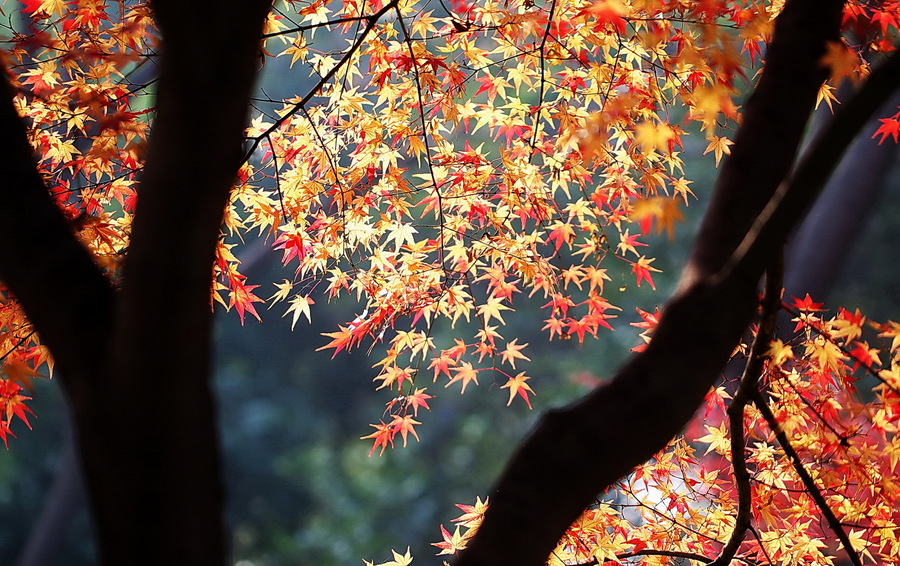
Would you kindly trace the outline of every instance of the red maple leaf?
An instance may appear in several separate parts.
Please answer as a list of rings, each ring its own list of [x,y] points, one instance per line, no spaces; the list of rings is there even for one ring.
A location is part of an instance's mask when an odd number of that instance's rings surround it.
[[[878,143],[882,144],[889,135],[892,137],[895,143],[900,141],[900,112],[889,118],[880,119],[881,125],[872,136],[872,139],[880,135],[882,136]]]

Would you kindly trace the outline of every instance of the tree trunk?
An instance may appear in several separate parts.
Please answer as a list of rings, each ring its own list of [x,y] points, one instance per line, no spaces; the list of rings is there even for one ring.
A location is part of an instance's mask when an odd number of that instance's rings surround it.
[[[666,308],[648,349],[628,362],[610,383],[570,406],[547,414],[513,458],[499,480],[479,531],[456,561],[457,566],[508,564],[535,566],[543,564],[567,527],[595,497],[663,447],[685,425],[713,383],[755,312],[757,284],[771,257],[778,257],[785,238],[820,190],[843,150],[868,117],[900,81],[900,57],[893,56],[889,66],[875,72],[857,97],[841,111],[792,176],[788,178],[805,125],[827,71],[819,64],[827,42],[838,38],[843,1],[789,0],[777,21],[764,71],[747,107],[731,155],[722,168],[711,203],[677,292]]]
[[[224,208],[241,160],[241,144],[257,62],[262,25],[271,3],[267,0],[220,2],[213,11],[206,2],[161,0],[152,4],[163,38],[157,111],[140,188],[128,254],[117,291],[76,238],[41,181],[4,73],[0,118],[0,265],[0,276],[17,297],[54,357],[71,404],[103,564],[120,565],[226,564],[229,550],[223,520],[223,494],[214,403],[210,389],[211,273]],[[207,44],[210,34],[223,40],[214,50]]]

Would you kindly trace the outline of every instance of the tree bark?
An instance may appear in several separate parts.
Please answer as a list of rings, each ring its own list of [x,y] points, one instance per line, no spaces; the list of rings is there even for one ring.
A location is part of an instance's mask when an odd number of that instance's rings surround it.
[[[816,203],[796,232],[791,236],[786,250],[785,297],[797,296],[801,299],[808,292],[817,302],[826,301],[845,259],[850,253],[868,219],[872,214],[885,189],[887,172],[898,157],[898,145],[889,140],[880,144],[871,137],[881,123],[874,119],[857,137],[838,166]],[[875,116],[880,117],[892,115],[900,103],[900,92],[896,94],[876,112]]]
[[[270,7],[270,0],[228,0],[210,11],[208,2],[159,0],[152,4],[163,38],[157,111],[140,188],[129,249],[118,292],[95,264],[52,201],[39,175],[23,124],[12,103],[12,91],[4,75],[0,103],[0,276],[18,299],[56,361],[72,410],[103,563],[113,565],[226,564],[228,555],[216,418],[210,386],[211,272],[224,209],[241,160],[241,145],[258,58],[263,21]],[[208,37],[220,38],[221,45],[210,47]]]
[[[826,73],[820,62],[827,41],[837,41],[843,1],[789,0],[778,19],[762,77],[745,110],[744,121],[718,180],[715,193],[676,294],[668,304],[649,347],[624,366],[612,381],[571,406],[548,412],[510,462],[498,482],[479,531],[456,561],[457,566],[508,564],[535,566],[543,564],[567,527],[595,497],[663,447],[686,424],[714,382],[756,310],[757,284],[770,258],[776,256],[787,235],[818,192],[842,152],[863,122],[859,115],[871,113],[900,80],[900,58],[893,56],[890,68],[874,73],[859,95],[844,108],[788,183],[784,182],[790,172],[804,128]]]

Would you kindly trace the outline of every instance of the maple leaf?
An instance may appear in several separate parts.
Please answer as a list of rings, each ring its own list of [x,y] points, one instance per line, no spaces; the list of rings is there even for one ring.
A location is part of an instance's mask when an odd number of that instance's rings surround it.
[[[295,326],[301,315],[304,315],[311,324],[311,320],[310,305],[315,304],[315,301],[311,298],[296,294],[291,299],[289,302],[290,306],[282,316],[284,317],[292,313],[291,330],[294,330]]]
[[[529,357],[524,356],[520,351],[529,345],[526,343],[520,345],[516,343],[517,339],[511,340],[513,341],[508,342],[505,348],[501,353],[501,358],[503,363],[509,363],[515,370],[515,359],[522,359],[526,361],[531,361]]]
[[[322,333],[322,335],[332,338],[331,342],[316,349],[316,351],[319,351],[331,348],[335,348],[332,359],[343,349],[350,349],[355,339],[350,327],[339,326],[338,332]]]
[[[265,302],[254,294],[253,290],[259,287],[258,285],[246,285],[243,280],[236,278],[230,278],[229,283],[229,308],[233,307],[238,313],[241,323],[244,324],[245,318],[245,313],[249,313],[261,322],[261,319],[252,303]]]
[[[647,244],[636,240],[641,234],[630,235],[629,230],[625,230],[621,235],[621,240],[617,247],[619,253],[624,254],[631,251],[635,256],[639,256],[639,255],[636,249],[637,246],[647,246]]]
[[[375,389],[378,390],[387,387],[392,389],[395,383],[399,389],[405,381],[412,381],[414,370],[409,367],[401,368],[395,365],[389,364],[384,367],[382,372],[372,380],[383,382]]]
[[[648,122],[642,122],[635,126],[635,144],[641,146],[643,152],[647,152],[655,150],[664,153],[668,151],[670,146],[670,141],[675,140],[675,132],[668,124],[662,123],[656,124]]]
[[[461,393],[464,393],[465,389],[469,382],[473,382],[477,385],[478,384],[477,375],[478,370],[474,368],[470,362],[463,362],[461,366],[453,369],[455,374],[445,386],[448,387],[454,383],[461,380],[462,382],[462,386]]]
[[[636,277],[636,283],[639,288],[642,280],[646,280],[648,282],[652,289],[656,289],[651,276],[651,272],[661,272],[659,270],[650,266],[650,265],[654,260],[654,258],[647,259],[645,256],[641,256],[636,262],[632,262],[632,270]]]
[[[626,28],[627,24],[623,16],[628,14],[628,9],[620,0],[595,0],[585,11],[595,17],[599,28],[602,29],[608,26],[612,27],[616,32],[621,35],[626,33]]]
[[[829,68],[831,73],[831,80],[837,84],[840,84],[844,77],[850,76],[854,81],[857,79],[856,72],[860,65],[860,60],[858,54],[842,41],[828,41],[826,47],[827,51],[822,57],[819,62],[820,66]]]
[[[24,422],[29,429],[33,428],[27,418],[27,413],[34,414],[31,410],[24,402],[32,399],[30,397],[21,395],[22,387],[11,380],[0,380],[0,408],[2,408],[2,419],[0,419],[0,433],[3,437],[4,444],[6,444],[6,436],[3,430],[5,428],[6,433],[12,434],[9,428],[13,418],[17,417]]]
[[[418,408],[423,407],[428,410],[430,410],[427,400],[434,397],[425,393],[426,388],[421,389],[417,388],[414,392],[406,396],[405,401],[408,407],[412,407],[414,416],[417,416]]]
[[[483,318],[485,324],[489,323],[492,318],[499,320],[501,324],[506,324],[499,312],[506,310],[512,310],[511,308],[503,304],[502,305],[503,297],[492,297],[488,299],[486,303],[478,307],[477,310],[478,314]]]
[[[477,496],[475,505],[459,504],[454,505],[464,513],[452,521],[471,530],[477,529],[480,525],[483,519],[484,514],[489,506],[489,497],[483,501]]]
[[[675,223],[684,219],[679,209],[679,205],[678,200],[674,199],[663,199],[661,209],[658,217],[657,232],[665,230],[667,237],[671,242],[674,238]]]
[[[596,337],[596,328],[589,317],[576,318],[570,318],[566,325],[566,334],[569,335],[575,334],[578,338],[579,344],[583,344],[585,333],[589,333]]]
[[[283,279],[282,283],[273,283],[278,290],[267,300],[270,304],[269,309],[276,302],[280,302],[287,298],[293,288],[293,284],[287,279]]]
[[[719,454],[726,455],[730,454],[730,438],[728,432],[728,426],[726,422],[722,422],[718,427],[713,427],[705,424],[704,427],[708,432],[708,434],[696,440],[708,445],[706,454],[713,451]]]
[[[452,535],[442,524],[440,527],[443,541],[430,544],[442,550],[436,555],[456,554],[457,552],[466,548],[468,537],[461,534],[459,526],[456,526],[454,533]]]
[[[565,244],[570,244],[576,235],[571,225],[557,221],[555,229],[551,230],[547,237],[547,241],[552,242],[557,252]]]
[[[766,353],[766,355],[772,358],[772,363],[777,366],[782,365],[785,361],[794,357],[791,346],[784,343],[779,339],[775,339],[771,343]]]
[[[381,449],[380,454],[381,456],[389,443],[393,447],[393,439],[397,432],[390,424],[386,424],[383,421],[376,425],[374,424],[369,425],[376,429],[374,433],[359,438],[363,440],[368,439],[373,439],[373,445],[368,455],[370,457],[380,445]]]
[[[734,143],[725,137],[713,136],[706,139],[710,142],[703,153],[704,156],[711,151],[714,152],[715,158],[715,164],[717,168],[723,155],[730,155],[730,147]]]
[[[506,384],[500,387],[509,389],[509,398],[507,406],[511,405],[512,402],[516,395],[518,395],[523,398],[530,410],[532,407],[528,395],[529,393],[534,394],[534,392],[529,385],[524,382],[531,378],[525,376],[525,372],[521,372],[514,377],[510,377]]]
[[[2,440],[6,448],[9,449],[8,440],[8,436],[16,437],[16,435],[10,430],[9,426],[9,422],[4,420],[0,420],[0,440]]]
[[[793,299],[792,306],[798,310],[805,312],[818,312],[822,311],[823,303],[815,303],[810,296],[808,292],[802,300],[792,296]]]
[[[457,365],[457,360],[444,351],[437,357],[433,358],[427,369],[434,369],[434,380],[435,382],[442,373],[450,377],[450,368]]]
[[[562,338],[570,338],[566,329],[566,321],[555,316],[544,320],[545,324],[540,330],[549,330],[549,339],[552,340],[555,334]]]
[[[410,549],[408,548],[406,552],[402,555],[393,550],[391,551],[393,559],[391,561],[382,563],[376,566],[409,566],[413,560],[410,554]]]
[[[882,136],[879,141],[879,145],[883,143],[888,136],[892,137],[895,143],[900,142],[900,111],[898,113],[889,118],[879,119],[881,125],[872,136],[872,139],[880,135]]]
[[[283,232],[275,241],[273,245],[273,249],[282,250],[282,264],[287,265],[293,258],[302,263],[306,255],[311,249],[311,244],[304,241],[303,234],[299,232],[292,233],[288,232]]]
[[[840,103],[835,94],[835,87],[827,83],[823,83],[817,95],[816,105],[816,109],[818,109],[820,103],[824,101],[832,113],[834,112],[833,103]]]
[[[393,429],[393,433],[395,436],[398,432],[402,437],[404,448],[407,444],[407,435],[412,434],[419,441],[419,437],[413,427],[422,423],[413,419],[413,415],[395,415],[389,426]]]

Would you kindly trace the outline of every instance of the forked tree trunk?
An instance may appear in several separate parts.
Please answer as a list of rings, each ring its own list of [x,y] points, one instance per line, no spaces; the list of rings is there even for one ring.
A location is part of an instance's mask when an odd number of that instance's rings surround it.
[[[20,301],[56,361],[71,406],[103,564],[114,565],[226,564],[229,550],[223,520],[223,493],[214,404],[210,389],[211,271],[224,208],[241,160],[241,142],[247,117],[263,22],[270,7],[270,0],[227,0],[213,5],[200,1],[159,0],[151,4],[163,36],[157,108],[120,288],[115,290],[74,235],[43,185],[4,74],[0,109],[0,276]],[[210,46],[211,36],[221,43]]]

